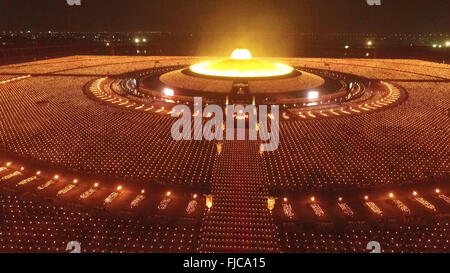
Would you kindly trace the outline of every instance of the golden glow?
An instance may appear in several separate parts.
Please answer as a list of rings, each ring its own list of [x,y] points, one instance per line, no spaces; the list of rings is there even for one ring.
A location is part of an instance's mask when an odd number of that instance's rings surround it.
[[[75,184],[79,183],[78,182],[78,179],[74,179],[73,182]]]
[[[59,175],[54,175],[54,177],[52,177],[56,180],[59,179]]]
[[[210,76],[231,77],[265,77],[285,75],[292,72],[293,68],[287,65],[278,63],[273,63],[265,60],[253,59],[250,52],[246,49],[235,49],[230,58],[224,60],[203,62],[190,66],[190,70],[196,73]]]
[[[217,153],[220,155],[222,151],[222,143],[217,143]]]
[[[171,196],[171,191],[167,191],[166,196],[169,196],[167,197]]]
[[[413,196],[417,196],[419,194],[415,191],[413,191]]]
[[[283,200],[285,202],[289,201],[288,200],[287,197],[284,197]]]
[[[94,186],[96,189],[99,185],[99,183],[95,183]]]
[[[209,210],[211,208],[213,204],[212,201],[213,203],[213,198],[211,194],[210,195],[206,195],[206,206]]]
[[[240,49],[238,48],[233,51],[231,55],[231,59],[240,60],[247,60],[252,59],[252,56],[249,50],[247,49]]]
[[[123,187],[120,185],[117,187],[117,191],[121,191]]]
[[[370,198],[366,195],[365,197],[364,195],[364,199],[367,200]]]
[[[394,196],[394,194],[393,193],[389,193],[389,198],[393,198]]]
[[[273,197],[268,197],[267,202],[267,206],[270,211],[272,211],[274,208],[275,202],[275,198]]]
[[[145,193],[145,189],[142,189],[141,192],[141,194],[144,194]]]
[[[315,202],[315,197],[314,196],[310,198],[311,202]]]
[[[438,195],[440,193],[440,189],[436,188],[438,189],[435,189],[435,191]]]

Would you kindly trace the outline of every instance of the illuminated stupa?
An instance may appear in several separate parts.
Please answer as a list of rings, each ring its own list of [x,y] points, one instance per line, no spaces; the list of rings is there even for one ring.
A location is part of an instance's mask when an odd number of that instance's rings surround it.
[[[230,58],[224,60],[203,62],[190,66],[191,71],[198,74],[217,77],[246,78],[270,77],[287,75],[293,72],[294,68],[284,64],[278,63],[273,63],[269,61],[252,58],[250,51],[246,49],[235,49],[232,53]]]
[[[314,100],[321,98],[321,92],[320,88],[325,82],[324,78],[309,72],[300,70],[288,65],[267,59],[254,58],[248,49],[239,48],[234,50],[229,58],[206,60],[186,67],[161,74],[158,79],[153,77],[149,80],[144,81],[140,88],[141,91],[156,98],[163,91],[163,97],[175,98],[180,101],[192,102],[194,97],[203,97],[207,102],[219,104],[234,103],[251,104],[264,104],[268,101],[294,101],[301,104],[309,102],[313,93],[316,97]],[[327,99],[332,98],[328,95]]]

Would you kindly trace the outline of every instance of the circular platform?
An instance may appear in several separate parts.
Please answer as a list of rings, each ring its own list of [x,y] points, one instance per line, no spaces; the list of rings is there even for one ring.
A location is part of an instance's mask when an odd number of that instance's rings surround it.
[[[213,93],[231,93],[233,84],[237,82],[244,82],[248,83],[249,91],[250,94],[261,94],[268,93],[272,94],[307,90],[317,88],[324,84],[325,80],[321,77],[307,72],[298,72],[293,75],[285,78],[280,78],[276,77],[272,79],[264,79],[248,78],[244,79],[232,78],[206,78],[202,76],[199,77],[194,74],[186,72],[186,68],[162,74],[159,78],[160,81],[169,87],[186,89],[189,90],[196,90]]]

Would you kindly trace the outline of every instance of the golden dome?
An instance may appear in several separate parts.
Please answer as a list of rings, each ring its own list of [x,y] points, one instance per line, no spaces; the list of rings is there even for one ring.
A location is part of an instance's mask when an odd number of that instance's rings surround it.
[[[293,68],[287,65],[278,63],[273,63],[265,60],[253,59],[249,50],[245,49],[235,49],[231,55],[231,57],[227,59],[217,61],[203,62],[190,66],[190,70],[196,73],[209,76],[230,77],[268,77],[285,75],[292,72]]]

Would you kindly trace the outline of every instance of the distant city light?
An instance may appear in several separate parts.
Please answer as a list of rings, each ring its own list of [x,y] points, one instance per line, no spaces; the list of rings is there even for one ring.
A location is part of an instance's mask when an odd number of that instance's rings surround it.
[[[435,48],[437,47],[437,44],[433,44],[432,47]]]
[[[447,41],[445,44],[446,47],[450,47],[450,41]]]
[[[137,43],[141,42],[140,41],[140,39],[139,38],[135,38],[134,42]]]
[[[319,95],[319,92],[317,91],[309,91],[307,97],[308,95],[308,99],[312,100],[313,99],[318,99]]]
[[[345,49],[349,49],[349,46],[347,45],[346,44]]]
[[[367,44],[368,46],[372,46],[373,44],[373,42],[372,41],[368,41]]]

